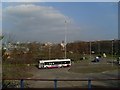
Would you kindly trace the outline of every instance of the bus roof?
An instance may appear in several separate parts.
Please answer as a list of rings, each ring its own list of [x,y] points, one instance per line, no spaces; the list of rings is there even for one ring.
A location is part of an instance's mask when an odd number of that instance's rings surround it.
[[[55,59],[53,60],[39,60],[39,62],[52,62],[65,61],[72,61],[69,59]]]

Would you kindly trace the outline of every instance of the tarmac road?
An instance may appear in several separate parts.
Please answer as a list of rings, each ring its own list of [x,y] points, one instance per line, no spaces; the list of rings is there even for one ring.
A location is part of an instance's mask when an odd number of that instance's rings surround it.
[[[57,78],[62,79],[82,79],[95,78],[93,79],[97,78],[95,79],[108,78],[118,78],[118,70],[115,70],[111,72],[107,71],[102,73],[93,73],[85,74],[79,73],[69,72],[70,67],[64,68],[47,69],[39,69],[35,67],[32,68],[34,69],[30,72],[33,74],[33,77],[30,78],[37,78],[46,79],[44,78],[51,79],[59,79]],[[87,88],[88,82],[86,81],[59,81],[57,85],[57,87],[61,87],[59,88],[63,87],[76,88],[80,87],[78,88],[85,88],[83,87]],[[52,81],[26,81],[28,85],[28,87],[33,88],[53,88],[54,86],[54,82]],[[120,83],[117,82],[119,81],[93,81],[92,83],[92,87],[118,87],[116,88],[120,87],[117,85],[120,84]]]

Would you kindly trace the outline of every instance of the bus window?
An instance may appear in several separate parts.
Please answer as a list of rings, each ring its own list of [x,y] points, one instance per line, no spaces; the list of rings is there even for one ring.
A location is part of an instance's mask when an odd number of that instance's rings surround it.
[[[53,62],[56,64],[61,64],[61,62]]]
[[[63,61],[62,64],[70,64],[70,61]]]

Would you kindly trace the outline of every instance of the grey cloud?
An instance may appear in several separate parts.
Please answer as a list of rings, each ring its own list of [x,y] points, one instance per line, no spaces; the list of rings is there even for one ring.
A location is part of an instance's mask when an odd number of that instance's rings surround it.
[[[38,41],[44,41],[59,42],[63,40],[64,39],[65,25],[65,20],[67,16],[64,15],[57,10],[52,7],[44,6],[38,6],[31,4],[25,4],[21,5],[15,6],[10,6],[3,9],[3,32],[9,32],[15,34],[16,38],[16,39],[21,40]],[[68,23],[69,31],[68,29],[69,34],[73,33],[75,35],[77,32],[78,31],[75,25],[71,25]],[[72,39],[76,37],[71,36],[71,40]],[[72,18],[71,21],[73,22]],[[69,19],[68,20],[69,22]]]

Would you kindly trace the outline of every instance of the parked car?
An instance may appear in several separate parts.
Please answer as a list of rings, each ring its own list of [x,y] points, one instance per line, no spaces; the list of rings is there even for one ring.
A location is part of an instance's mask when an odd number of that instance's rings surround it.
[[[101,57],[97,56],[96,56],[94,60],[90,62],[99,62]]]

